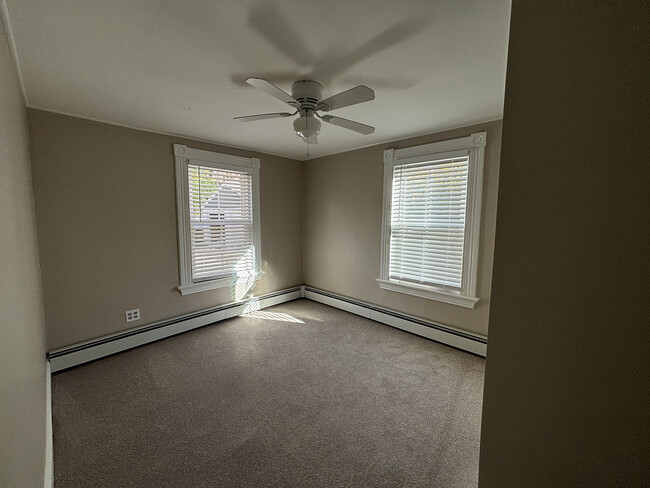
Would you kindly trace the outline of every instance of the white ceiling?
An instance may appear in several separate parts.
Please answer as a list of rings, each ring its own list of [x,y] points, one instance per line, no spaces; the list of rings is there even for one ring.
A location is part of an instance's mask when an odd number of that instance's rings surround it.
[[[331,112],[335,115],[376,126],[376,133],[366,136],[324,123],[317,146],[310,146],[311,158],[502,117],[510,7],[510,0],[284,0],[269,2],[246,0],[149,0],[6,0],[28,106],[129,126],[201,139],[304,160],[307,146],[293,133],[291,117],[244,123],[232,121],[235,116],[269,112],[290,111],[290,107],[244,82],[248,76],[263,77],[289,92],[292,80],[313,79],[324,84],[324,98],[362,83],[376,90],[376,100]]]

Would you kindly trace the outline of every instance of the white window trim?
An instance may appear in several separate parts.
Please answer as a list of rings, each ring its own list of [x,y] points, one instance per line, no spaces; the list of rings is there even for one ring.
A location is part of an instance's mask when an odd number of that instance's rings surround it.
[[[388,149],[384,151],[384,179],[380,277],[376,280],[382,289],[398,292],[473,309],[480,298],[476,296],[480,225],[485,149],[487,137],[487,132],[478,132],[462,138],[400,149]],[[439,287],[413,284],[389,279],[390,229],[393,170],[395,166],[413,162],[430,160],[441,157],[444,152],[466,150],[469,156],[468,169],[467,194],[465,229],[465,242],[463,256],[462,279],[461,290],[456,292]]]
[[[260,216],[259,177],[260,160],[256,158],[248,158],[189,148],[184,145],[174,144],[176,182],[178,243],[179,253],[180,281],[178,288],[182,295],[190,294],[238,284],[243,282],[248,283],[258,280],[261,276],[261,239]],[[216,164],[219,168],[250,172],[252,178],[253,230],[255,253],[255,269],[253,274],[249,276],[230,277],[193,283],[192,278],[188,174],[188,167],[190,163],[199,165]]]

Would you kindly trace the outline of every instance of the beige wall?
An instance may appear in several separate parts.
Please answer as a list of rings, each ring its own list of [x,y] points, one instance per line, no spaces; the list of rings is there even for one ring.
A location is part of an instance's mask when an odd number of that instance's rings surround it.
[[[0,26],[0,487],[43,488],[46,432],[45,340],[35,223],[30,175],[30,161],[28,151],[28,131],[24,105],[13,61],[8,46],[4,30]]]
[[[495,121],[468,127],[376,146],[308,161],[305,174],[304,271],[305,284],[486,336],[490,303],[490,292],[501,135],[501,122]],[[488,130],[488,143],[486,151],[483,193],[477,294],[481,298],[474,310],[381,289],[375,281],[379,276],[382,216],[383,166],[383,151],[388,148],[401,148],[467,136],[474,132]]]
[[[262,255],[264,275],[253,290],[258,295],[302,284],[302,165],[297,161],[136,130],[30,109],[28,113],[30,124],[34,190],[41,262],[48,349],[56,348],[129,328],[234,301],[233,289],[222,289],[183,296],[174,288],[179,284],[173,144],[182,143],[191,147],[260,159]],[[140,308],[142,320],[125,324],[124,310]]]
[[[648,74],[650,9],[647,2],[567,2],[556,0],[543,5],[519,0],[513,3],[507,76],[492,298],[484,396],[479,484],[482,488],[537,487],[648,487],[650,450],[649,344],[650,290],[650,172],[646,154],[648,143]]]

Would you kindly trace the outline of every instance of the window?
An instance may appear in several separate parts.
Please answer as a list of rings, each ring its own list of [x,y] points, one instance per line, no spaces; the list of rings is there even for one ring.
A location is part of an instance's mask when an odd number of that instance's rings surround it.
[[[476,295],[477,266],[484,151],[487,133],[483,132],[464,138],[402,149],[385,151],[383,227],[380,277],[377,281],[381,288],[471,308],[479,301]]]
[[[177,203],[180,271],[181,283],[179,289],[183,295],[228,286],[252,285],[260,276],[259,173],[259,159],[239,157],[189,148],[181,145],[174,145],[176,165]]]

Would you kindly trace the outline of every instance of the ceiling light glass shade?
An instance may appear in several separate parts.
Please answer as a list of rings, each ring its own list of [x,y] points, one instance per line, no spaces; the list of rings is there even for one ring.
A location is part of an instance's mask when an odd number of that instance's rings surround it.
[[[308,138],[316,136],[320,133],[321,126],[321,122],[317,119],[312,116],[302,116],[294,120],[293,125],[295,134],[304,138]]]

